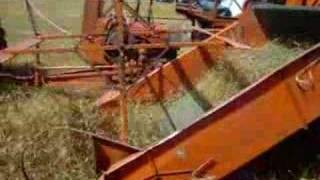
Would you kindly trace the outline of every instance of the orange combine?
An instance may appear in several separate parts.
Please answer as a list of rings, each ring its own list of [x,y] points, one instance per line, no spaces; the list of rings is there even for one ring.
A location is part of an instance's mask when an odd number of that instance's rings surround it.
[[[79,53],[91,63],[91,67],[72,67],[83,70],[49,75],[41,72],[47,68],[35,72],[28,81],[47,83],[53,85],[63,85],[72,81],[77,85],[100,84],[114,84],[116,88],[108,91],[97,101],[97,105],[107,113],[114,110],[119,111],[121,118],[121,142],[114,141],[98,136],[93,137],[96,150],[97,168],[102,174],[101,179],[199,179],[203,178],[214,179],[221,179],[233,172],[293,134],[306,126],[320,116],[320,86],[320,71],[319,67],[320,53],[320,43],[316,44],[288,63],[280,67],[240,92],[218,107],[211,109],[185,128],[178,130],[158,143],[143,149],[130,146],[126,143],[128,138],[128,116],[127,101],[147,102],[164,100],[186,89],[191,89],[198,82],[200,77],[214,65],[225,52],[226,47],[245,50],[263,45],[275,36],[304,36],[310,38],[320,37],[320,25],[316,23],[320,18],[319,1],[315,0],[305,1],[289,1],[284,5],[254,3],[248,2],[244,9],[242,14],[237,17],[224,19],[223,24],[216,29],[204,29],[200,27],[193,27],[189,30],[180,30],[180,32],[192,32],[196,31],[205,35],[206,40],[185,42],[168,42],[166,38],[172,31],[159,25],[146,22],[136,13],[132,13],[135,20],[139,20],[137,25],[135,22],[128,23],[123,12],[123,7],[127,7],[130,12],[134,12],[131,7],[121,0],[114,0],[112,8],[115,14],[112,18],[106,18],[102,10],[103,0],[86,0],[83,30],[83,35],[39,35],[26,42],[0,51],[0,62],[6,61],[20,54],[60,53],[71,52]],[[41,41],[61,38],[80,38],[80,46],[69,48],[55,48],[45,49],[38,46],[31,48],[30,46],[39,45]],[[167,59],[161,67],[154,67],[143,73],[138,73],[138,80],[130,82],[126,79],[132,70],[139,68],[145,60],[159,57]],[[174,58],[177,49],[190,46],[194,48]],[[116,38],[109,41],[107,31],[116,34]],[[210,23],[222,23],[221,19],[214,17]],[[129,42],[129,36],[133,36],[140,41]],[[135,62],[132,69],[128,71],[131,59]],[[8,78],[19,79],[13,75]],[[67,67],[57,69],[63,70]]]
[[[220,106],[211,110],[183,129],[177,131],[173,134],[156,144],[141,150],[122,144],[116,144],[106,141],[96,141],[100,147],[97,150],[98,167],[104,172],[100,179],[189,179],[196,178],[220,179],[233,172],[296,132],[306,127],[320,115],[319,107],[319,88],[317,84],[319,71],[320,45],[316,44],[289,63],[285,64],[239,93]],[[304,18],[311,19],[311,23],[320,20],[319,9],[315,8],[300,7],[294,10],[290,7],[277,5],[254,5],[249,8],[234,22],[210,37],[205,41],[217,43],[214,45],[195,48],[181,55],[175,60],[158,69],[129,88],[128,92],[129,98],[135,101],[158,101],[169,97],[184,89],[194,86],[203,72],[208,70],[223,53],[224,47],[230,45],[226,42],[221,43],[219,39],[223,38],[242,45],[236,48],[247,46],[256,47],[264,44],[275,35],[296,35],[302,32],[309,37],[319,37],[319,26],[315,24],[306,22]],[[107,111],[114,108],[117,96],[111,98],[106,96],[99,100],[99,104]],[[308,14],[311,16],[299,19],[299,13]],[[279,28],[278,26],[280,22],[285,23]]]

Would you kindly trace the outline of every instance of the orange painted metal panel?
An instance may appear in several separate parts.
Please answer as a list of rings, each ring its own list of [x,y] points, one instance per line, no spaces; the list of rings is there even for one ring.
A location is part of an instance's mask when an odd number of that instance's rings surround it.
[[[94,137],[95,152],[96,160],[96,166],[97,172],[102,172],[100,171],[105,170],[115,163],[129,156],[129,155],[140,151],[140,149],[118,142],[108,139],[104,138]]]
[[[101,15],[102,9],[100,8],[103,8],[103,2],[100,0],[86,0],[84,6],[84,11],[82,28],[82,34],[93,34],[95,33],[98,20],[98,19]]]
[[[287,0],[286,3],[288,5],[299,5],[314,6],[318,6],[320,5],[320,1],[318,0]]]
[[[288,5],[302,5],[304,0],[287,0],[286,3]]]
[[[105,20],[105,18],[101,18],[103,10],[104,4],[105,3],[101,0],[87,0],[85,1],[82,29],[82,34],[96,34],[96,33],[100,34],[104,33],[107,23]],[[105,61],[104,56],[104,51],[100,49],[103,45],[104,41],[104,37],[98,37],[94,38],[82,39],[80,43],[80,49],[79,53],[84,57],[90,60],[90,63],[94,65],[103,64],[109,64]]]
[[[300,85],[297,81],[297,75],[300,76],[300,71],[311,63],[316,61],[320,56],[320,43],[313,48],[295,60],[279,69],[243,91],[229,101],[198,119],[195,123],[183,130],[174,134],[158,144],[127,158],[111,167],[104,175],[101,179],[151,179],[155,177],[164,177],[164,179],[183,179],[190,178],[192,173],[200,167],[204,167],[202,174],[207,177],[222,178],[272,147],[305,126],[305,124],[310,122],[320,115],[320,109],[315,107],[320,107],[319,68],[317,64],[313,66],[314,76],[314,88],[305,90],[301,89]],[[310,92],[309,96],[305,94]]]
[[[237,38],[241,43],[241,41],[247,44],[255,47],[264,45],[267,41],[268,39],[267,35],[263,32],[264,27],[261,27],[261,21],[260,23],[251,8],[247,8],[242,14],[239,19],[239,24],[241,25],[237,28],[239,35],[241,36]]]

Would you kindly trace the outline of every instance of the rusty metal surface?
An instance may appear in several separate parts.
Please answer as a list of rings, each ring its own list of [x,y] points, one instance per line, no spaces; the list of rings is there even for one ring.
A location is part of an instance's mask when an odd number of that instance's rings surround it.
[[[295,132],[303,128],[320,115],[320,71],[320,67],[318,62],[320,57],[320,43],[313,48],[303,54],[293,61],[275,71],[243,91],[221,106],[209,112],[199,119],[195,123],[179,132],[177,132],[156,145],[148,148],[144,151],[131,156],[119,162],[113,166],[105,173],[101,179],[153,179],[153,177],[159,177],[170,172],[185,172],[178,175],[174,174],[164,177],[164,179],[183,179],[190,178],[194,171],[200,168],[202,173],[207,177],[221,178],[235,170],[270,148]],[[312,88],[305,89],[301,89],[301,85],[297,79],[298,76],[306,81],[312,81]],[[310,71],[312,72],[312,79],[304,74]],[[205,170],[201,169],[205,166]]]

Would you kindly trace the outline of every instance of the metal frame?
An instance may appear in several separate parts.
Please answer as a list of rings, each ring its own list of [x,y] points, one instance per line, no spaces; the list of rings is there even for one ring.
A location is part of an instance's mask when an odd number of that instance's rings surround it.
[[[91,48],[87,46],[76,46],[68,48],[40,48],[40,43],[46,40],[63,39],[72,39],[89,40],[94,37],[101,37],[106,35],[104,34],[95,34],[93,29],[90,28],[92,23],[97,23],[97,18],[102,4],[100,0],[86,1],[85,11],[88,12],[94,10],[92,13],[85,13],[85,17],[83,31],[89,34],[69,35],[41,35],[36,26],[31,8],[28,9],[30,20],[36,36],[22,47],[18,46],[5,49],[0,52],[0,57],[4,61],[15,57],[18,55],[31,54],[35,54],[36,60],[36,66],[34,69],[34,74],[27,77],[20,77],[9,74],[0,74],[0,77],[23,81],[26,80],[30,82],[31,81],[38,86],[48,82],[61,81],[65,81],[84,78],[101,77],[119,75],[120,79],[119,87],[118,85],[117,88],[120,92],[120,107],[122,127],[120,133],[120,139],[124,142],[128,142],[127,92],[128,86],[125,81],[126,71],[125,64],[127,60],[124,51],[130,49],[161,49],[187,47],[198,47],[214,45],[217,43],[209,41],[189,42],[148,43],[132,44],[125,44],[124,39],[124,7],[130,10],[130,6],[122,1],[124,0],[113,0],[113,6],[115,13],[117,22],[117,30],[120,35],[118,40],[118,44],[112,45],[107,45],[99,47]],[[66,67],[62,66],[52,67],[41,67],[40,62],[40,54],[47,53],[76,53],[81,54],[82,51],[94,51],[97,50],[101,51],[108,50],[120,50],[121,60],[117,67],[110,67],[110,65],[102,66],[97,66],[93,65],[89,67]],[[202,30],[198,28],[196,30],[206,34],[212,38],[238,48],[248,48],[248,47],[225,37],[218,35],[225,31],[223,30],[215,34],[207,30]],[[45,71],[52,70],[65,70],[67,69],[77,69],[88,70],[86,71],[77,71],[69,73],[59,73],[51,75],[46,75]],[[164,31],[166,33],[184,33],[193,31],[196,29],[186,30],[180,29],[182,30]],[[150,6],[152,6],[152,1],[150,1]],[[146,32],[136,32],[141,34]],[[30,46],[35,46],[35,48],[30,48]],[[26,1],[27,6],[29,1],[27,0]],[[164,32],[156,32],[160,34]]]

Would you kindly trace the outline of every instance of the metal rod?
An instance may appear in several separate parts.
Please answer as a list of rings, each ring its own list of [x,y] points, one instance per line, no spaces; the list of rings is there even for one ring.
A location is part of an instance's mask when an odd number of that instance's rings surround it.
[[[61,34],[53,35],[43,35],[43,34],[36,37],[36,38],[44,40],[64,39],[68,38],[72,39],[81,38],[87,38],[103,36],[107,36],[107,34],[105,33],[99,33],[95,34],[84,34],[66,35],[59,35]],[[168,30],[162,29],[160,30],[156,30],[153,32],[149,32],[136,30],[130,31],[134,34],[145,35],[150,35],[160,33],[188,33],[193,31],[193,29],[174,29]],[[219,30],[213,29],[206,29],[204,30],[217,32]]]
[[[34,76],[21,76],[8,73],[0,73],[0,78],[4,78],[13,79],[19,81],[32,81],[34,78]]]
[[[6,49],[1,52],[5,53],[14,54],[16,55],[21,54],[26,54],[43,53],[65,53],[70,52],[68,53],[76,52],[76,48],[72,47],[73,48],[43,48],[39,49],[33,48],[20,50],[12,49]]]
[[[93,72],[81,73],[65,74],[61,74],[49,75],[45,77],[45,80],[49,80],[51,81],[65,79],[69,79],[84,78],[97,77],[103,75],[109,76],[116,75],[119,73],[115,71],[103,71],[101,72]]]
[[[221,36],[219,36],[215,37],[219,40],[220,40],[236,48],[243,49],[251,49],[251,47],[245,44],[238,42],[235,41],[229,38]]]
[[[160,49],[168,47],[177,48],[195,46],[205,46],[217,44],[213,42],[208,42],[202,41],[200,42],[181,42],[163,43],[159,43],[147,44],[147,43],[128,45],[124,45],[124,49]],[[73,47],[69,48],[45,48],[39,49],[33,48],[21,50],[10,49],[6,49],[2,51],[3,53],[16,54],[25,54],[46,53],[72,53],[77,51],[77,48]],[[101,48],[97,48],[97,50],[118,50],[119,48],[118,46],[112,45],[107,45],[105,46],[101,46]],[[81,49],[83,48],[78,48]]]
[[[136,10],[135,8],[135,10],[138,15],[140,14],[141,0],[137,0]],[[135,17],[136,22],[138,19],[138,17]]]
[[[120,65],[120,117],[121,122],[120,133],[120,140],[125,143],[128,143],[128,113],[127,94],[127,89],[125,79],[125,69],[126,69],[125,65],[126,57],[125,57],[123,49],[125,41],[124,40],[124,35],[125,31],[124,26],[123,5],[123,0],[114,0],[115,9],[118,26],[117,25],[119,46],[121,56]]]
[[[212,42],[201,41],[197,42],[181,42],[161,43],[157,43],[149,44],[147,43],[123,45],[122,48],[125,49],[160,49],[169,47],[178,48],[182,47],[199,46],[204,46],[213,45],[216,43]],[[25,54],[46,53],[68,53],[77,52],[77,49],[81,50],[83,48],[79,47],[72,47],[68,48],[47,48],[39,49],[33,48],[21,50],[10,49],[6,49],[2,51],[3,53],[18,54]],[[119,50],[119,46],[115,45],[106,45],[96,49],[97,50]]]
[[[211,42],[201,41],[199,42],[181,42],[163,43],[144,44],[140,44],[128,45],[124,47],[127,49],[160,49],[169,47],[176,48],[184,47],[197,46],[204,46],[213,45],[217,43]]]
[[[221,35],[215,35],[215,34],[208,31],[204,29],[196,27],[193,27],[193,29],[199,32],[206,34],[210,36],[215,36],[215,38],[228,44],[236,48],[243,49],[250,49],[250,47],[241,43],[235,41],[229,38],[220,36]]]
[[[34,35],[38,36],[39,35],[40,35],[35,19],[32,9],[31,5],[29,1],[30,0],[25,0],[25,4],[26,6],[29,19],[32,29],[34,33]]]
[[[31,5],[29,1],[30,0],[25,0],[25,2],[29,18],[30,23],[32,27],[33,32],[35,36],[39,36],[40,34],[40,33],[37,26],[33,12]],[[41,82],[40,82],[42,78],[41,72],[39,70],[35,69],[34,76],[34,82],[36,86],[40,86]],[[41,58],[40,53],[36,53],[35,56],[36,62],[36,66],[40,66],[41,64]],[[36,49],[40,49],[40,43],[37,43],[35,47]]]
[[[213,1],[215,2],[214,7],[212,11],[213,17],[213,19],[216,19],[218,15],[218,6],[220,5],[221,1],[222,0],[215,0],[217,1]]]
[[[38,69],[43,70],[59,70],[74,69],[115,69],[119,67],[115,66],[109,65],[106,65],[102,66],[63,66],[47,67],[37,67]]]
[[[153,17],[153,19],[163,20],[167,20],[180,21],[185,21],[188,19],[180,18],[166,17]],[[146,16],[139,16],[143,18],[149,18]],[[130,17],[132,17],[131,15]]]
[[[122,6],[123,4],[126,9],[130,14],[141,22],[145,24],[149,23],[142,17],[141,17],[139,13],[127,3],[123,1],[122,4],[123,2]]]
[[[152,10],[153,6],[153,0],[151,0],[149,1],[148,14],[148,18],[147,16],[148,23],[151,23],[152,18],[153,14],[153,8]]]

